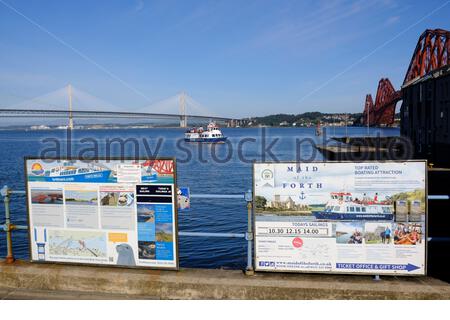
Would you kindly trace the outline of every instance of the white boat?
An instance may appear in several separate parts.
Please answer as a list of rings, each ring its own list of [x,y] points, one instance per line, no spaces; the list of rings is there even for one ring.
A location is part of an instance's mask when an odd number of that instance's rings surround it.
[[[192,128],[185,132],[184,140],[187,142],[197,142],[216,143],[223,142],[228,138],[223,135],[221,131],[214,121],[208,124],[206,131],[202,128],[204,127]]]
[[[55,182],[105,182],[109,179],[111,174],[111,170],[105,167],[94,165],[90,165],[87,167],[79,167],[75,166],[73,162],[64,162],[62,166],[53,167],[49,170],[45,171],[44,176],[44,181]]]
[[[158,175],[155,169],[148,165],[147,166],[143,165],[141,167],[141,180],[147,182],[154,182],[158,180]]]
[[[324,211],[313,211],[313,215],[318,219],[341,220],[393,220],[394,209],[390,201],[378,201],[378,199],[371,199],[367,198],[358,200],[359,199],[353,199],[352,194],[347,192],[331,192],[331,199],[326,203]]]

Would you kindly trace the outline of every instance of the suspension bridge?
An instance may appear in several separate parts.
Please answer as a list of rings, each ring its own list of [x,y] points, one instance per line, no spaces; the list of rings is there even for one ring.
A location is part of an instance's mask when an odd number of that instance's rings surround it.
[[[9,107],[0,108],[0,118],[42,119],[43,121],[47,119],[67,119],[67,128],[72,130],[75,126],[74,123],[79,119],[94,121],[97,120],[101,121],[109,119],[127,119],[131,122],[142,121],[164,120],[169,121],[178,121],[180,127],[187,127],[189,121],[197,123],[201,122],[212,121],[218,122],[230,127],[238,126],[241,120],[232,118],[215,115],[210,112],[185,92],[181,92],[175,95],[142,108],[136,108],[130,111],[122,111],[124,109],[111,104],[70,85],[65,87],[35,98],[27,100]]]

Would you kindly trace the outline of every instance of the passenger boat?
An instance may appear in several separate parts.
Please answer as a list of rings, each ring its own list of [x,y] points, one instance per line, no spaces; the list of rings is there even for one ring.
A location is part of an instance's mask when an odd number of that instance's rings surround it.
[[[50,182],[106,182],[109,180],[112,170],[108,169],[108,168],[92,164],[86,167],[79,167],[75,166],[73,162],[64,162],[62,166],[54,167],[50,170],[45,171],[44,176],[44,180]]]
[[[143,168],[141,172],[141,181],[144,182],[154,182],[158,180],[158,175],[156,171],[152,168],[151,167],[147,167],[146,169]]]
[[[208,124],[206,131],[202,128],[204,127],[192,128],[185,132],[184,140],[187,142],[197,142],[214,143],[218,143],[223,142],[228,138],[223,135],[221,131],[214,121]]]
[[[389,201],[378,201],[373,199],[365,198],[360,200],[356,199],[353,199],[352,194],[347,192],[331,192],[331,199],[326,203],[324,211],[312,211],[313,215],[318,219],[339,220],[392,220],[394,211],[393,206]]]

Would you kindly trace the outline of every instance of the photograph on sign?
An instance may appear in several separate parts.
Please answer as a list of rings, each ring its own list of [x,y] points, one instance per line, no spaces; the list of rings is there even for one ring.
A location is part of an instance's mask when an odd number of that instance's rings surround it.
[[[284,163],[254,163],[255,261],[257,271],[281,271],[421,275],[426,274],[426,161],[409,161],[407,162],[370,162],[354,163],[350,162]]]
[[[107,159],[84,160],[76,159],[48,159],[26,158],[25,162],[30,239],[30,255],[32,261],[46,262],[109,265],[128,267],[178,269],[177,234],[176,182],[175,161],[171,159],[129,159],[125,160]]]
[[[178,205],[178,211],[189,211],[190,207],[190,189],[187,187],[180,187],[177,189]]]

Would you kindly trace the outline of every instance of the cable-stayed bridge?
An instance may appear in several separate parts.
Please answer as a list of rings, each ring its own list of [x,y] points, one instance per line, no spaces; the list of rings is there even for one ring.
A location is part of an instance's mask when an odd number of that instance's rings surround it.
[[[72,130],[77,119],[101,120],[114,119],[128,119],[132,121],[162,120],[175,121],[179,122],[180,127],[187,127],[189,121],[196,122],[214,121],[226,124],[228,126],[235,126],[239,124],[241,120],[220,116],[210,112],[190,96],[184,92],[179,93],[163,100],[158,101],[148,106],[125,111],[121,108],[100,99],[70,85],[68,86],[38,97],[7,107],[0,107],[0,118],[29,118],[34,119],[38,118],[47,119],[67,119],[67,127]]]

